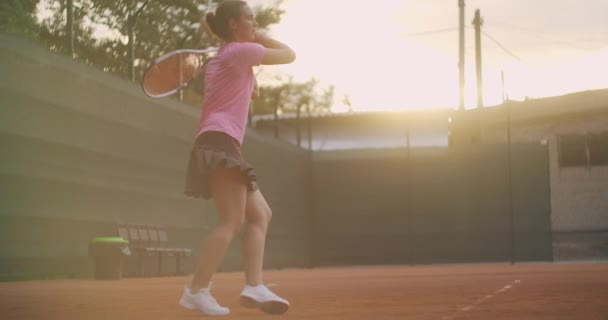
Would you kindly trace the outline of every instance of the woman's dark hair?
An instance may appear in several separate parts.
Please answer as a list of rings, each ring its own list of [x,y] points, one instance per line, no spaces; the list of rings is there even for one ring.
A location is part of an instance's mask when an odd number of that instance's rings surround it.
[[[230,19],[238,20],[241,15],[241,8],[247,5],[246,1],[234,0],[229,0],[221,3],[216,10],[215,15],[212,11],[206,15],[206,21],[209,26],[214,34],[225,40],[231,40],[232,36],[231,31],[229,27],[229,23]]]

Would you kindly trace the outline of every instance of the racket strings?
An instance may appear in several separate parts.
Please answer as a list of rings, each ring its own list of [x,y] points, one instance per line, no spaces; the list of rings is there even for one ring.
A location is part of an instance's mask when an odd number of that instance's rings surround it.
[[[168,93],[186,86],[189,82],[200,74],[202,65],[202,59],[200,55],[189,53],[179,53],[158,62],[149,69],[143,80],[143,88],[150,96],[158,96]]]

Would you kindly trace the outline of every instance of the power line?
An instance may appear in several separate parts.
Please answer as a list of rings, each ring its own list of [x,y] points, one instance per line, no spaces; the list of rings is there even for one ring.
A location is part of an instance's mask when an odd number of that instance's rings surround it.
[[[426,31],[406,34],[401,37],[405,38],[422,36],[431,35],[448,32],[454,31],[458,30],[457,26],[452,28],[447,28],[431,30]],[[524,60],[512,52],[508,49],[492,36],[482,30],[481,33],[490,39],[498,45],[501,49],[514,58],[522,63],[527,64]],[[468,26],[467,26],[467,28],[473,28]]]
[[[482,30],[481,32],[482,34],[490,39],[498,45],[501,49],[514,58],[519,61],[525,64],[527,63],[522,59],[509,50],[498,41],[494,38]]]
[[[458,30],[457,26],[453,28],[448,28],[432,30],[414,33],[406,34],[402,36],[404,38],[421,36],[437,34],[447,32]]]
[[[529,36],[541,39],[557,44],[565,45],[571,47],[575,49],[584,50],[589,50],[581,47],[579,43],[583,42],[594,47],[594,48],[602,47],[606,45],[606,41],[597,39],[592,39],[587,37],[577,36],[576,40],[572,39],[565,39],[562,37],[552,36],[545,34],[540,34],[541,31],[528,28],[524,28],[510,24],[497,21],[493,21],[488,25],[487,21],[485,21],[487,27],[496,27],[500,28],[504,30],[512,31]]]

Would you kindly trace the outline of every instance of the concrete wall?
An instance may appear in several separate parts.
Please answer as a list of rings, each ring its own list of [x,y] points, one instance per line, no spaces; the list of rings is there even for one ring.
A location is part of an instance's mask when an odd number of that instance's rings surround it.
[[[551,188],[553,213],[551,218],[554,231],[567,231],[608,229],[608,177],[608,166],[574,167],[560,168],[558,162],[558,136],[568,134],[585,134],[589,132],[599,132],[608,130],[608,112],[601,114],[579,115],[575,117],[560,118],[518,125],[512,128],[512,142],[548,142],[550,156]],[[485,131],[486,139],[491,141],[504,140],[505,133],[504,128],[492,128]]]
[[[570,167],[559,167],[558,136],[569,134],[577,134],[596,133],[608,131],[608,99],[597,99],[598,103],[604,100],[606,109],[586,112],[572,112],[523,121],[514,121],[511,130],[511,138],[514,143],[526,142],[547,144],[549,152],[550,184],[551,190],[551,222],[554,233],[554,257],[559,260],[586,259],[608,259],[608,166]],[[504,122],[482,128],[483,141],[493,143],[506,143],[506,126]],[[505,117],[506,113],[502,110],[497,110]]]

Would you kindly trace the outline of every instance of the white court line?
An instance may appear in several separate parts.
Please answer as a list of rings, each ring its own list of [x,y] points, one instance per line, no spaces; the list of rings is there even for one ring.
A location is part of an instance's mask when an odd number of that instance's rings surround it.
[[[492,293],[482,297],[476,300],[471,304],[463,307],[457,310],[450,315],[443,316],[440,320],[449,320],[455,318],[458,313],[463,312],[468,312],[472,310],[476,307],[491,299],[495,296],[506,292],[522,282],[520,280],[516,280],[509,284],[508,284]]]

